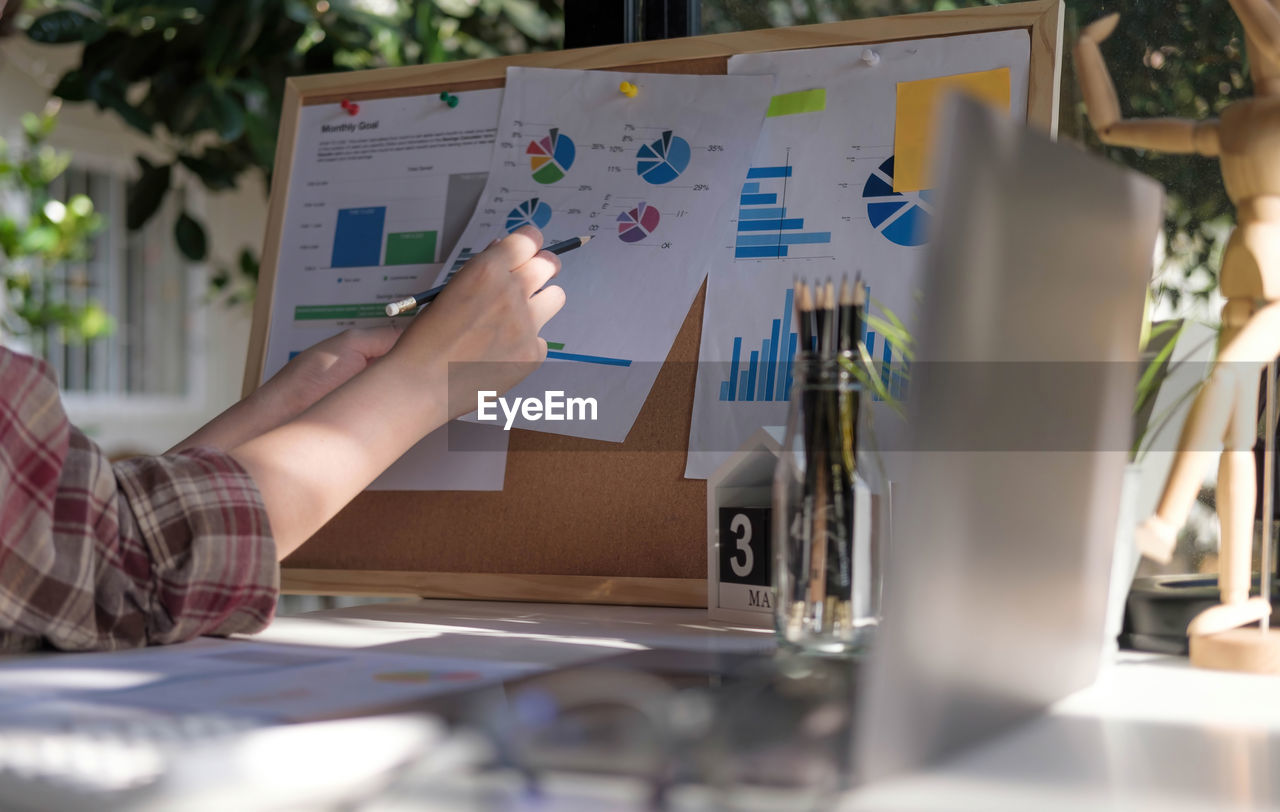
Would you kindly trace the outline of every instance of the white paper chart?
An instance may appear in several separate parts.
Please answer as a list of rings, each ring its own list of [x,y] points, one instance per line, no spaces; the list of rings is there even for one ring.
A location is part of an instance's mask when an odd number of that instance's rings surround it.
[[[556,422],[516,420],[518,427],[611,441],[624,440],[644,402],[713,257],[719,252],[728,207],[736,205],[738,178],[745,174],[774,84],[773,77],[628,74],[616,72],[509,68],[492,168],[478,208],[449,259],[445,278],[485,245],[527,223],[541,228],[548,242],[583,234],[595,238],[587,246],[562,256],[563,270],[555,282],[567,292],[566,307],[541,331],[549,346],[549,361],[507,397],[536,396],[554,390],[598,399],[597,421]],[[633,98],[620,93],[619,84],[626,79],[639,87]]]
[[[893,185],[897,83],[1008,67],[1012,116],[1025,120],[1030,43],[1026,31],[1009,31],[873,45],[742,55],[729,59],[730,74],[773,74],[788,103],[771,105],[750,167],[738,179],[728,241],[721,243],[710,267],[686,477],[705,478],[762,425],[783,425],[790,393],[790,359],[795,350],[792,287],[795,277],[816,280],[861,274],[873,302],[891,309],[911,327],[932,207],[930,190],[895,192]],[[869,330],[863,342],[875,360],[897,362],[884,338]],[[910,395],[889,380],[891,391],[904,398]],[[893,424],[894,417],[883,409],[880,424]]]
[[[287,208],[281,237],[263,379],[269,378],[298,352],[349,327],[387,324],[386,303],[425,289],[438,274],[481,196],[492,155],[502,91],[497,89],[457,93],[458,105],[452,108],[435,95],[361,101],[355,116],[337,104],[311,105],[300,109]],[[453,425],[467,436],[453,445],[476,450],[450,453],[443,428],[421,442],[372,485],[372,489],[499,490],[503,484],[507,435],[498,428]]]

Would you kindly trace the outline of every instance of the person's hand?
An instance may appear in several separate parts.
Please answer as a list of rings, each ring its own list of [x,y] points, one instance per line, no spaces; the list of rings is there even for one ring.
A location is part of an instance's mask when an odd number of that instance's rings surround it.
[[[351,329],[317,343],[293,358],[275,375],[256,390],[170,450],[201,446],[228,449],[292,419],[352,378],[390,350],[401,333],[395,326]]]
[[[278,422],[283,422],[297,415],[365,369],[371,363],[391,350],[400,336],[400,328],[393,326],[349,329],[316,344],[294,357],[274,376],[265,383],[255,394],[273,403],[273,408],[278,411]]]
[[[546,356],[547,346],[537,332],[564,305],[564,292],[556,286],[543,287],[559,269],[559,259],[540,250],[541,234],[535,229],[521,229],[477,255],[456,275],[442,294],[406,328],[393,348],[374,364],[371,353],[317,353],[315,388],[321,388],[357,366],[364,370],[291,420],[232,449],[232,455],[254,479],[267,510],[278,553],[282,558],[296,548],[423,436],[445,424],[449,418],[474,410],[476,389],[506,390],[535,368]]]
[[[455,275],[441,295],[416,318],[390,353],[388,360],[401,365],[406,374],[447,382],[450,418],[474,410],[476,391],[483,389],[504,392],[539,366],[546,357],[547,344],[537,333],[566,303],[563,289],[546,283],[561,269],[559,257],[540,250],[543,236],[535,227],[527,226],[498,241],[473,258]]]

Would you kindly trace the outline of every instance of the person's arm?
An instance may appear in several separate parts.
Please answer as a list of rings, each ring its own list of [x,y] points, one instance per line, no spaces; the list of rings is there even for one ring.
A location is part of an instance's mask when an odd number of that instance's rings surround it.
[[[42,363],[0,349],[0,651],[50,645],[65,649],[108,649],[185,640],[201,634],[252,633],[271,619],[278,587],[276,560],[295,548],[417,439],[450,417],[472,409],[477,388],[506,390],[545,358],[546,346],[536,332],[565,301],[559,288],[538,289],[559,268],[555,257],[535,253],[541,237],[533,231],[509,238],[468,265],[425,315],[415,319],[393,351],[294,419],[240,443],[229,453],[208,445],[110,464],[100,449],[70,425],[60,405],[56,384]]]
[[[559,268],[558,257],[539,251],[542,235],[534,228],[521,229],[477,255],[456,275],[442,295],[408,326],[392,350],[297,417],[233,448],[231,454],[252,475],[265,503],[279,556],[283,558],[298,547],[413,444],[449,419],[473,410],[478,389],[505,391],[544,361],[548,348],[537,332],[564,305],[564,292],[556,286],[543,287]]]
[[[63,649],[100,650],[179,641],[199,635],[259,631],[271,618],[278,590],[278,569],[266,511],[253,480],[230,455],[207,447],[153,457],[136,457],[113,466],[99,447],[68,423],[53,376],[44,363],[0,348],[0,651],[23,650],[48,645]]]
[[[228,450],[287,422],[360,372],[391,349],[401,332],[394,325],[373,328],[350,329],[324,340],[300,353],[268,381],[172,448],[170,452],[202,446]]]

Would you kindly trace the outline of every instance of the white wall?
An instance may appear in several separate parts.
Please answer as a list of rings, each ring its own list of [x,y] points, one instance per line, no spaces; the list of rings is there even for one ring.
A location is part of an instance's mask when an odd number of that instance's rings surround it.
[[[196,333],[193,337],[198,356],[194,365],[192,393],[186,398],[140,398],[107,402],[81,398],[67,398],[68,413],[109,453],[163,451],[239,398],[250,324],[250,308],[244,304],[235,309],[215,304],[201,305],[194,321]],[[76,63],[77,46],[41,46],[17,35],[0,41],[0,132],[9,137],[21,134],[19,119],[23,113],[42,110],[63,70]],[[144,137],[126,127],[113,113],[99,113],[93,103],[63,104],[52,144],[71,152],[86,165],[120,167],[136,171],[135,154],[142,153],[159,160],[170,160]],[[233,264],[242,246],[261,249],[267,204],[260,179],[246,175],[239,189],[217,194],[204,192],[197,182],[190,185],[189,203],[196,213],[203,212],[213,267],[218,263]],[[202,293],[206,282],[204,269],[198,269],[197,293]]]

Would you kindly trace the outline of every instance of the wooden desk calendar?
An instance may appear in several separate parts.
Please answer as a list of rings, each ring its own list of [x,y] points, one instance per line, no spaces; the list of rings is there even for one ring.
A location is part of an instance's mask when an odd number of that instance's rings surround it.
[[[706,606],[706,482],[684,479],[685,451],[671,451],[671,437],[687,437],[690,424],[705,285],[691,307],[648,398],[624,444],[613,444],[521,430],[512,430],[503,492],[365,492],[284,563],[281,582],[285,591],[688,606]],[[259,285],[244,381],[246,395],[260,384],[299,112],[303,106],[390,97],[419,96],[503,86],[507,66],[621,70],[660,73],[725,74],[730,55],[872,43],[1007,30],[1026,30],[1030,39],[1028,121],[1040,129],[1056,132],[1063,14],[1061,0],[1035,0],[1016,4],[449,63],[288,79],[286,86]]]

